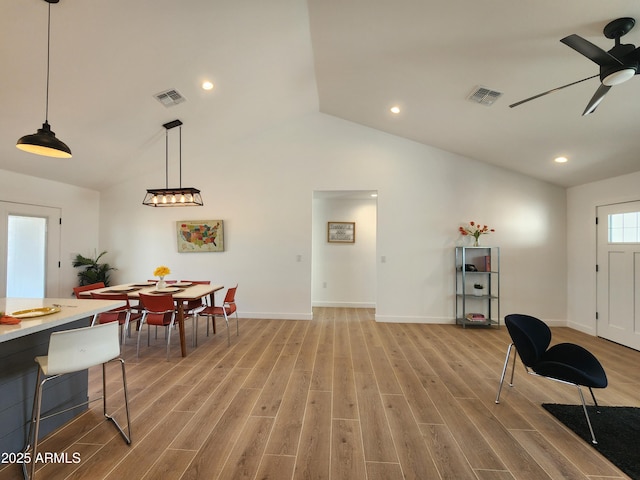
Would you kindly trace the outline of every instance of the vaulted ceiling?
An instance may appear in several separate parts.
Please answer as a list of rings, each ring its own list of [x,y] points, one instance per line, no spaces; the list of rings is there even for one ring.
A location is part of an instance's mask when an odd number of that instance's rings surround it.
[[[49,122],[56,135],[70,146],[75,156],[67,160],[39,157],[16,150],[15,143],[20,136],[34,132],[44,123],[48,3],[43,0],[6,1],[0,19],[0,63],[2,70],[0,97],[0,168],[97,189],[150,167],[137,160],[165,134],[161,124],[180,117],[192,137],[206,138],[213,146],[235,141],[296,116],[318,111],[565,186],[571,186],[640,170],[640,76],[612,88],[594,114],[583,117],[582,112],[599,85],[597,77],[510,109],[508,104],[598,73],[598,65],[558,41],[573,32],[608,51],[615,43],[601,33],[607,22],[619,17],[640,17],[640,3],[630,0],[600,2],[536,0],[531,2],[451,0],[444,2],[416,0],[238,0],[229,3],[218,0],[63,0],[51,6],[51,60]],[[469,101],[468,97],[478,85],[503,93],[490,107]],[[188,101],[167,109],[153,95],[169,89],[177,89]],[[640,45],[640,24],[623,38],[622,42]],[[205,78],[216,84],[211,92],[199,88]],[[552,159],[562,154],[569,162],[557,165]],[[397,115],[388,110],[394,105],[401,107]]]

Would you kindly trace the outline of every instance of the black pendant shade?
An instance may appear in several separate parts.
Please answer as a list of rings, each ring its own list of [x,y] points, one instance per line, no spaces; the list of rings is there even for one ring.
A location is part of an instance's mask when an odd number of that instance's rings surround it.
[[[67,145],[56,137],[54,132],[50,130],[50,126],[46,120],[41,129],[37,129],[37,133],[25,135],[18,140],[16,147],[21,150],[31,153],[46,156],[60,158],[72,158],[71,151]]]
[[[203,206],[203,201],[199,189],[191,187],[182,187],[182,162],[181,160],[182,146],[181,138],[182,124],[181,120],[175,120],[162,125],[165,129],[165,179],[166,181],[165,188],[148,189],[142,203],[144,205],[155,207],[199,206]],[[168,131],[175,127],[180,127],[179,132],[180,143],[179,148],[180,153],[179,162],[180,187],[175,188],[168,188]]]
[[[60,158],[72,158],[71,149],[63,142],[56,138],[55,134],[51,129],[48,120],[49,86],[50,41],[51,7],[51,3],[58,3],[59,0],[43,0],[49,4],[48,21],[47,48],[47,66],[46,89],[45,121],[40,129],[34,134],[29,134],[22,137],[17,141],[16,147],[21,150],[38,155]]]

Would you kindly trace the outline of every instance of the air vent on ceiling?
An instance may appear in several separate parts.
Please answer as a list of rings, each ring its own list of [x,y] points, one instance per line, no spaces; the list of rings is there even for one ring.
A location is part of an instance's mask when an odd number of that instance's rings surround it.
[[[186,98],[179,93],[176,89],[171,89],[164,91],[153,96],[165,106],[165,107],[169,107],[186,101]]]
[[[487,106],[492,105],[503,93],[488,88],[487,87],[477,86],[468,97],[468,100]]]

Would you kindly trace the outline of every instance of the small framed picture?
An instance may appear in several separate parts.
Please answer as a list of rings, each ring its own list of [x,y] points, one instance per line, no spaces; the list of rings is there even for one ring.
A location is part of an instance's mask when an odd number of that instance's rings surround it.
[[[355,243],[355,222],[328,222],[328,236],[327,238],[329,243]]]

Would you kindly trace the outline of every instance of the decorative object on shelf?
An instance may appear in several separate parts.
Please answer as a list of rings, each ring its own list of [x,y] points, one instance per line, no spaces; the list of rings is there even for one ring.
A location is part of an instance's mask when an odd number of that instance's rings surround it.
[[[167,266],[161,265],[154,270],[153,275],[159,277],[159,281],[156,284],[156,289],[162,289],[166,287],[166,283],[164,279],[165,276],[171,273],[171,271]]]
[[[50,56],[51,4],[60,2],[57,0],[45,0],[48,4],[47,56],[46,96],[45,109],[45,121],[40,129],[34,134],[29,134],[22,137],[17,141],[16,147],[24,151],[35,154],[40,155],[59,158],[72,158],[71,149],[63,142],[57,138],[51,129],[48,120],[49,86]]]
[[[486,322],[486,318],[484,314],[480,313],[468,313],[465,317],[467,321],[474,322]]]
[[[491,229],[486,225],[482,226],[471,220],[467,226],[459,226],[459,232],[464,236],[474,236],[474,247],[479,247],[479,238],[481,235],[488,234],[495,231],[495,229]]]
[[[482,296],[483,294],[484,287],[482,284],[476,283],[475,283],[473,287],[474,295],[477,296]]]
[[[330,243],[355,243],[355,222],[328,222],[328,232],[327,241]]]
[[[192,187],[182,187],[182,144],[181,140],[182,122],[179,120],[175,120],[162,125],[165,129],[165,189],[148,189],[142,204],[147,206],[158,207],[193,206],[203,206],[203,201],[201,195],[200,190]],[[168,188],[168,130],[180,126],[179,133],[179,138],[180,142],[179,151],[179,188]]]
[[[190,221],[176,221],[178,252],[184,253],[187,252],[220,252],[224,251],[224,241],[223,220],[192,220]]]
[[[78,277],[80,280],[79,286],[89,285],[94,283],[103,282],[106,288],[110,285],[110,271],[117,269],[106,263],[99,263],[100,258],[108,252],[104,251],[94,258],[85,257],[78,253],[72,263],[74,268],[84,267],[84,270],[78,272]]]

